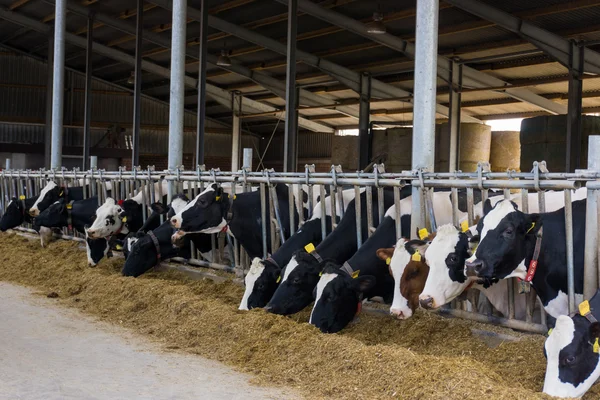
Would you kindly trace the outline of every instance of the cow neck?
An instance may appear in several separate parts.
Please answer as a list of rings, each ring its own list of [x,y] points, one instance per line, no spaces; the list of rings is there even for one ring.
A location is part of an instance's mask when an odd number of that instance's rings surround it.
[[[74,201],[70,201],[67,205],[66,207],[67,213],[67,227],[69,231],[73,231],[73,225],[72,210]]]
[[[527,269],[526,276],[523,280],[529,283],[537,290],[535,286],[536,282],[540,282],[541,277],[541,281],[545,281],[545,278],[541,276],[540,268],[544,269],[545,265],[544,253],[541,248],[544,244],[543,240],[543,225],[534,237],[530,237],[525,243],[526,249],[526,255],[523,261]]]
[[[157,253],[156,260],[156,265],[160,264],[162,257],[162,255],[160,249],[160,244],[157,237],[156,236],[152,230],[149,230],[147,233],[150,237],[155,247]]]
[[[223,211],[225,211],[223,216],[222,214],[223,219],[225,220],[226,224],[222,231],[225,232],[227,231],[229,225],[233,218],[233,206],[234,196],[230,196],[229,194],[225,194],[223,195],[227,196],[228,201],[228,205],[226,209]]]
[[[525,279],[526,282],[531,282],[535,275],[537,268],[538,261],[541,249],[543,234],[543,225],[536,234],[536,240],[532,259],[530,261]]]
[[[389,273],[387,268],[385,262],[377,257],[376,253],[378,248],[385,248],[394,247],[396,242],[395,239],[396,236],[395,221],[391,216],[386,216],[381,223],[377,227],[376,231],[368,238],[352,257],[343,263],[342,268],[351,275],[355,271],[353,265],[357,267],[363,275],[373,275],[380,276],[382,273],[387,274]]]
[[[322,235],[321,232],[321,219],[315,219],[313,220],[309,220],[276,251],[271,256],[277,263],[279,265],[286,265],[291,259],[293,255],[297,250],[301,249],[306,245],[310,243],[317,245],[321,242]],[[329,226],[328,224],[328,232],[330,232]]]

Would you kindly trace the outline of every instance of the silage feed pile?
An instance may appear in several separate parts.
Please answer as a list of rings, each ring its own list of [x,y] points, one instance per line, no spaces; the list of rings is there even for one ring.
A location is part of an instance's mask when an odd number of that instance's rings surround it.
[[[340,334],[324,335],[307,323],[308,312],[289,318],[268,314],[261,310],[246,312],[236,310],[243,288],[231,282],[215,283],[210,280],[192,281],[177,273],[153,272],[136,279],[119,276],[123,259],[103,260],[97,268],[88,268],[85,254],[75,242],[58,241],[43,250],[38,243],[14,234],[0,234],[0,280],[16,283],[35,288],[46,296],[50,294],[60,302],[103,320],[123,326],[157,340],[166,349],[177,349],[220,361],[254,375],[256,383],[291,387],[308,398],[364,399],[392,398],[405,399],[546,399],[541,393],[546,363],[542,352],[543,336],[525,335],[517,342],[505,342],[492,350],[471,333],[471,327],[481,327],[465,320],[444,318],[430,313],[420,312],[410,320],[398,321],[388,317],[363,313],[358,321]],[[586,398],[597,398],[600,390],[596,390]]]

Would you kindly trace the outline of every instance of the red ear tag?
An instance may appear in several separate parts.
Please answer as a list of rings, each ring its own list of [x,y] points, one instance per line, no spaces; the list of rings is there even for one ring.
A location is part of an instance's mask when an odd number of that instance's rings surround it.
[[[120,206],[122,206],[124,202],[124,200],[120,199],[122,200],[118,200],[117,204]]]
[[[363,302],[359,301],[357,307],[356,315],[360,314],[360,313],[362,309],[362,303]]]

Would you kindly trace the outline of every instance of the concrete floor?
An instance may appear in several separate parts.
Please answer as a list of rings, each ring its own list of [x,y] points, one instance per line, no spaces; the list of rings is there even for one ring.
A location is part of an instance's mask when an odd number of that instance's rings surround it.
[[[108,399],[112,400],[155,399],[192,399],[196,400],[219,399],[229,400],[276,399],[290,399],[299,397],[292,392],[279,389],[255,387],[249,384],[250,376],[236,372],[220,363],[193,356],[160,351],[155,345],[118,327],[95,321],[75,310],[62,308],[54,304],[51,300],[34,295],[28,289],[0,282],[0,399],[42,399],[46,400],[71,399]]]

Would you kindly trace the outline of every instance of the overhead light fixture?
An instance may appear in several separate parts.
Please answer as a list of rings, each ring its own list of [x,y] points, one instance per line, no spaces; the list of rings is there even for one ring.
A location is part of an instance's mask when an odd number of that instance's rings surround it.
[[[386,28],[383,22],[383,15],[379,12],[375,11],[373,15],[373,22],[369,24],[367,32],[371,34],[385,34],[386,32]]]
[[[132,71],[129,78],[128,77],[127,83],[131,85],[133,85],[135,82],[135,71]]]
[[[228,50],[224,49],[221,51],[221,55],[218,57],[217,64],[219,66],[231,66],[231,60],[229,56],[230,52]]]

